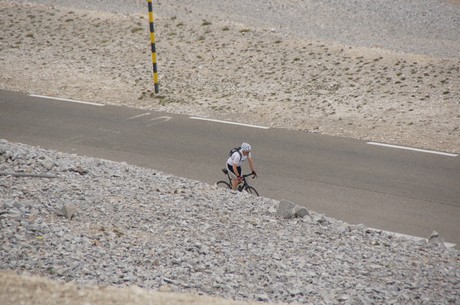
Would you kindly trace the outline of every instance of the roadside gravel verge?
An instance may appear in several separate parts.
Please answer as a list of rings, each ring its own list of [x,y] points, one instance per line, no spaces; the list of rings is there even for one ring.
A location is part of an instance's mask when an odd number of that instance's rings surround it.
[[[0,270],[14,270],[82,285],[115,286],[137,286],[153,290],[207,295],[246,301],[292,302],[320,304],[420,303],[427,304],[454,304],[459,302],[460,258],[458,251],[445,248],[442,239],[434,234],[429,241],[415,242],[357,225],[349,224],[309,211],[295,214],[285,213],[289,203],[222,190],[215,186],[121,163],[72,155],[0,141],[0,171],[54,175],[58,178],[0,176]]]

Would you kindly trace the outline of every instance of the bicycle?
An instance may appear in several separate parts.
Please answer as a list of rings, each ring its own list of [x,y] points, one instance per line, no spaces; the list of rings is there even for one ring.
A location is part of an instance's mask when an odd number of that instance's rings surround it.
[[[246,177],[253,176],[253,174],[245,174],[247,175],[242,175],[242,180],[240,183],[237,188],[238,191],[245,191],[253,195],[259,196],[259,194],[256,189],[248,184],[246,180]],[[224,168],[222,171],[226,176],[227,174],[228,181],[221,180],[216,183],[217,186],[221,188],[228,189],[232,189],[231,185],[232,185],[231,179],[228,170]]]

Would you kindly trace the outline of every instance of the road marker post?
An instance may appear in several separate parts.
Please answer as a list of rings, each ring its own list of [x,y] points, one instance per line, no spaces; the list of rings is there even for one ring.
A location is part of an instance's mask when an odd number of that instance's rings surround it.
[[[152,55],[153,73],[153,77],[154,83],[155,93],[159,93],[159,83],[157,65],[157,60],[156,51],[155,40],[154,21],[153,8],[152,4],[152,0],[148,0],[149,20],[150,33],[151,49]]]

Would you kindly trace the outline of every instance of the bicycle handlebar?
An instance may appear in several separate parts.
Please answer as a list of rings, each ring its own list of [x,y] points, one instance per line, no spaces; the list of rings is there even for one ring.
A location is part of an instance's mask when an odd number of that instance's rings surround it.
[[[251,173],[250,174],[246,174],[241,176],[243,178],[249,177],[250,176],[254,176],[252,177],[253,179],[257,176]]]

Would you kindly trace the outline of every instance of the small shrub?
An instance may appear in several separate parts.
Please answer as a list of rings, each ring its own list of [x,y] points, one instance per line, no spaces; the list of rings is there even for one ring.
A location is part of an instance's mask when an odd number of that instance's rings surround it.
[[[136,27],[131,29],[131,33],[135,33],[143,30],[143,29],[139,27]]]

